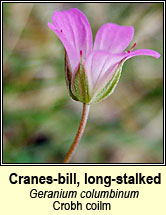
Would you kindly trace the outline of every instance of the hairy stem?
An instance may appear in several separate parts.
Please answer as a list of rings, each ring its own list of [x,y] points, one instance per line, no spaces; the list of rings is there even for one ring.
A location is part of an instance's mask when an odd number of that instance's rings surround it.
[[[83,109],[82,116],[78,130],[75,138],[73,143],[68,152],[63,162],[64,163],[68,163],[70,160],[73,154],[76,149],[77,146],[80,141],[84,131],[87,121],[90,107],[91,106],[87,104],[83,104]]]

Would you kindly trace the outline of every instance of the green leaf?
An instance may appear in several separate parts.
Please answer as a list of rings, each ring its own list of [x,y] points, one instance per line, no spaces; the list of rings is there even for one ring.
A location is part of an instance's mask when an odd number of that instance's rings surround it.
[[[72,89],[71,82],[72,84],[72,75],[71,68],[69,64],[69,60],[67,60],[67,55],[65,50],[65,76],[66,84],[68,89],[69,95],[73,100],[78,101],[77,97],[73,94]]]
[[[94,96],[90,103],[95,103],[101,101],[101,100],[106,98],[112,94],[118,83],[120,78],[123,64],[123,60],[119,65],[115,73],[112,78],[107,84],[96,96]]]
[[[74,77],[73,82],[73,86],[74,92],[79,101],[85,103],[89,103],[90,99],[89,92],[89,88],[88,81],[85,71],[84,66],[80,63],[79,67]]]

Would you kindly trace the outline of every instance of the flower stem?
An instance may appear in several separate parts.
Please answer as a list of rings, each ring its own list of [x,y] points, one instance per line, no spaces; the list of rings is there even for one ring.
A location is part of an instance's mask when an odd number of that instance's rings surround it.
[[[83,104],[83,109],[82,116],[78,130],[75,138],[73,143],[68,152],[63,162],[64,163],[68,163],[71,158],[73,154],[76,149],[77,146],[80,141],[84,131],[87,121],[90,107],[91,106],[87,104]]]

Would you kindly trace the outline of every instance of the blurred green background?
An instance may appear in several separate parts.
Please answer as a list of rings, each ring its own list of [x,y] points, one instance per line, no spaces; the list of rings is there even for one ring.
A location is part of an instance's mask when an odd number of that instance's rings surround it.
[[[160,59],[156,59],[146,56],[141,56],[133,58],[126,62],[123,68],[121,79],[113,95],[101,102],[91,106],[90,114],[84,135],[71,161],[75,163],[159,163],[163,162],[163,59],[162,55],[163,51],[163,3],[3,3],[3,124],[3,163],[61,163],[63,160],[75,136],[81,116],[82,104],[74,101],[69,98],[65,84],[64,71],[64,49],[61,43],[53,31],[48,28],[47,23],[50,22],[54,10],[66,10],[74,7],[83,11],[87,17],[92,27],[93,35],[95,35],[100,26],[107,22],[112,22],[121,25],[133,25],[135,29],[135,36],[129,48],[136,42],[138,48],[146,48],[153,49],[161,53]]]

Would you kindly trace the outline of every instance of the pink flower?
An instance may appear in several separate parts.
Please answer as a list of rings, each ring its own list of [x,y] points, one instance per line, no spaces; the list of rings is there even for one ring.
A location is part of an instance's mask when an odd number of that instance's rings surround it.
[[[70,95],[75,100],[90,104],[99,101],[108,96],[113,92],[119,80],[123,64],[129,58],[140,55],[147,55],[157,58],[161,57],[159,53],[155,51],[147,49],[141,49],[133,51],[136,44],[128,51],[124,51],[130,43],[134,34],[134,28],[131,26],[121,26],[111,23],[104,24],[98,31],[93,45],[92,33],[90,25],[84,14],[79,10],[74,8],[67,11],[55,11],[52,18],[53,24],[48,23],[49,28],[53,30],[62,42],[66,52],[65,68],[66,80]]]

